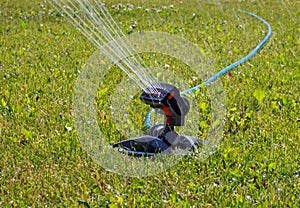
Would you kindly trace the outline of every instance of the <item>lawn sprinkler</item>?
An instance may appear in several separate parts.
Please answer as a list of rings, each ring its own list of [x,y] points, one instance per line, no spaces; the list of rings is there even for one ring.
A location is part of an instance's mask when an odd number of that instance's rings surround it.
[[[189,111],[190,107],[188,100],[184,97],[182,97],[178,89],[173,85],[162,83],[155,83],[145,89],[140,96],[140,100],[151,107],[156,111],[164,115],[164,124],[158,124],[150,128],[145,136],[127,140],[115,144],[112,146],[120,152],[135,156],[153,156],[158,153],[172,153],[176,152],[176,154],[185,152],[189,152],[195,148],[197,144],[201,144],[203,140],[192,137],[179,135],[175,130],[175,126],[184,126],[185,117]]]
[[[80,0],[74,1],[54,0],[50,0],[50,4],[58,11],[60,11],[67,15],[75,27],[89,40],[105,55],[134,81],[143,91],[140,97],[141,101],[163,114],[165,118],[164,123],[155,125],[149,128],[147,134],[144,136],[127,140],[115,144],[112,146],[120,152],[135,156],[153,156],[159,153],[168,153],[189,152],[194,149],[199,144],[208,144],[206,140],[202,140],[194,137],[180,135],[176,133],[175,127],[184,126],[185,122],[185,118],[190,108],[189,101],[181,95],[192,93],[203,86],[199,85],[181,92],[173,85],[161,83],[154,83],[153,75],[149,67],[143,67],[143,61],[134,48],[129,44],[127,38],[110,14],[105,6],[97,0]],[[270,38],[272,33],[272,29],[269,23],[260,17],[250,12],[239,10],[255,18],[267,26],[268,31],[263,40],[248,54],[239,60],[222,69],[206,80],[203,85],[206,86],[213,82],[221,76],[239,65],[244,63],[258,53]],[[147,122],[149,125],[150,116]]]

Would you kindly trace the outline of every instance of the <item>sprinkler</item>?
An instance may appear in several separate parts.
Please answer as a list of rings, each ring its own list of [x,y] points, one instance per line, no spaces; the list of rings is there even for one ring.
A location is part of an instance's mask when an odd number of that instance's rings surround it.
[[[162,83],[155,83],[145,89],[140,96],[141,101],[160,113],[164,115],[164,124],[158,124],[150,128],[148,132],[148,135],[133,139],[126,140],[113,145],[113,147],[121,152],[136,156],[153,156],[153,154],[166,152],[171,153],[175,151],[189,151],[194,149],[196,144],[202,143],[202,140],[191,137],[178,135],[175,130],[175,126],[184,126],[184,121],[185,117],[189,111],[190,107],[188,100],[184,97],[182,97],[178,89],[173,85]]]

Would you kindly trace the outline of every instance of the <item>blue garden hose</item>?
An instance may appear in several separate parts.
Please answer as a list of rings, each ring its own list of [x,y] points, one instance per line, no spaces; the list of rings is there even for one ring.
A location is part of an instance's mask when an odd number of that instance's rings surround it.
[[[214,81],[222,75],[226,73],[234,68],[239,65],[245,62],[251,58],[257,53],[258,53],[260,49],[264,46],[271,37],[272,33],[272,29],[269,23],[262,18],[254,14],[247,11],[240,10],[240,11],[249,15],[257,19],[266,25],[268,29],[268,32],[264,39],[247,55],[239,60],[228,66],[224,68],[215,74],[204,82],[204,85],[207,85]],[[153,126],[150,123],[151,118],[151,114],[154,110],[155,109],[151,109],[147,114],[144,122],[147,128],[149,129]],[[189,94],[195,92],[196,90],[201,88],[201,85],[198,85],[194,87],[189,89],[182,92],[180,93],[183,94]]]

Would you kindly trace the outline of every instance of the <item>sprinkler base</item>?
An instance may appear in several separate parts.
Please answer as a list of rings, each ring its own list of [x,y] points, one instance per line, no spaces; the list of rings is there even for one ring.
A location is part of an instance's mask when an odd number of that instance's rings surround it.
[[[180,136],[175,132],[171,132],[167,133],[163,139],[158,137],[159,132],[162,130],[164,125],[156,125],[150,129],[150,135],[148,135],[119,142],[113,145],[113,148],[117,150],[121,153],[128,154],[126,155],[137,157],[150,157],[154,156],[158,154],[171,154],[182,155],[191,153],[196,147],[203,144],[203,140],[198,138],[187,136]]]

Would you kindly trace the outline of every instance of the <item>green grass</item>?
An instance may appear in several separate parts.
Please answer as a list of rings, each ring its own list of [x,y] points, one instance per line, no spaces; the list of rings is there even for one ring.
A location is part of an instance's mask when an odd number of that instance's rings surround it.
[[[97,49],[63,18],[50,11],[50,7],[38,0],[25,1],[13,0],[1,0],[0,5],[0,88],[0,207],[127,207],[264,207],[297,207],[300,203],[299,159],[300,119],[300,64],[299,41],[300,33],[299,12],[300,5],[298,1],[233,1],[221,1],[227,12],[232,8],[239,8],[258,14],[270,23],[274,32],[271,40],[253,59],[231,71],[231,76],[227,75],[221,77],[227,96],[226,106],[228,110],[223,137],[216,152],[203,162],[193,156],[184,157],[178,164],[167,171],[154,176],[142,178],[128,178],[107,171],[89,157],[81,145],[74,128],[72,115],[72,93],[74,83],[82,66],[93,53]],[[244,56],[262,39],[267,29],[257,20],[237,12],[223,13],[207,0],[202,8],[194,1],[163,1],[153,0],[144,2],[140,0],[128,1],[107,1],[109,10],[125,32],[129,34],[132,21],[138,21],[137,28],[132,32],[154,30],[176,34],[189,40],[212,57],[218,69],[222,68]],[[146,62],[151,66],[163,66],[167,62],[174,71],[182,69],[182,64],[170,57],[158,56],[154,60],[150,54],[144,54]],[[115,2],[131,3],[142,8],[129,11],[118,11],[111,8]],[[159,7],[174,4],[174,9],[168,8],[159,13],[152,10],[153,6]],[[109,128],[105,134],[115,139],[116,132]],[[143,112],[136,112],[136,117],[142,121]],[[187,72],[184,78],[194,85]],[[114,89],[116,82],[112,82],[110,87]],[[107,122],[111,119],[107,109]],[[115,69],[118,76],[123,75]]]

